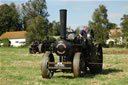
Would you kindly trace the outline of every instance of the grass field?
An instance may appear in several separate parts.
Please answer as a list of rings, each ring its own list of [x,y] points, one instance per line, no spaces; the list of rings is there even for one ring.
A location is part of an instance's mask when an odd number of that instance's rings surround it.
[[[41,74],[40,68],[40,64],[42,57],[43,54],[29,54],[28,52],[28,48],[1,48],[0,46],[0,85],[128,85],[128,52],[127,54],[128,49],[120,48],[105,48],[104,51],[104,59],[103,72],[99,74],[95,75],[89,74],[88,72],[85,77],[79,78],[74,78],[72,73],[60,73],[62,72],[55,73],[52,79],[42,79]]]

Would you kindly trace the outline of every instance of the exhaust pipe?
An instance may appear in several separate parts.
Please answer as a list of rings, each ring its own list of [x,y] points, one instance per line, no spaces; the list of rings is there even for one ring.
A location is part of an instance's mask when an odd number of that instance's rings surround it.
[[[67,14],[67,10],[65,9],[61,9],[60,12],[60,38],[65,40],[66,38],[66,24]]]

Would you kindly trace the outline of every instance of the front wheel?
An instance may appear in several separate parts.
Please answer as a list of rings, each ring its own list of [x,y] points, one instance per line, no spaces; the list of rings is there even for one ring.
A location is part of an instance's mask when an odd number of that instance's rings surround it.
[[[73,59],[73,71],[74,77],[80,77],[84,76],[86,69],[85,63],[83,58],[81,54],[81,52],[76,52]]]
[[[45,78],[51,78],[53,76],[54,72],[54,71],[48,69],[48,63],[49,61],[53,62],[54,60],[53,54],[51,54],[51,53],[47,51],[47,53],[46,51],[43,57],[41,65],[41,69],[42,77]]]

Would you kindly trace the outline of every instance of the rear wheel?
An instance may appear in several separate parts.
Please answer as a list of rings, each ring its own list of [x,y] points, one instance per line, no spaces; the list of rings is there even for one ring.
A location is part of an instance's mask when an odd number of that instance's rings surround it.
[[[53,76],[54,72],[53,70],[49,70],[48,67],[48,62],[51,61],[49,62],[54,62],[54,59],[53,54],[49,53],[51,52],[46,51],[44,55],[42,60],[41,67],[42,77],[45,78],[51,78]]]
[[[94,74],[98,73],[102,71],[103,57],[102,46],[99,44],[97,44],[96,47],[96,54],[95,59],[92,60],[95,60],[91,62],[94,63],[89,65],[90,72]]]

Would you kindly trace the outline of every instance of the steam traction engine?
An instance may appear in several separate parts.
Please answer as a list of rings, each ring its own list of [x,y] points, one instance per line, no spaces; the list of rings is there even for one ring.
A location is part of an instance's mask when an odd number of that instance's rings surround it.
[[[102,70],[103,55],[102,54],[102,46],[100,44],[96,44],[93,40],[93,31],[91,30],[90,29],[87,33],[87,38],[88,39],[84,40],[76,36],[72,36],[73,38],[72,39],[68,39],[67,36],[71,36],[72,33],[66,33],[66,16],[67,10],[63,9],[61,10],[60,11],[60,21],[61,25],[60,30],[61,34],[60,38],[62,39],[60,41],[50,42],[46,40],[48,42],[40,48],[43,49],[45,49],[45,51],[43,50],[44,53],[43,58],[41,63],[41,67],[42,77],[45,78],[51,78],[53,75],[58,69],[62,71],[63,72],[73,72],[75,78],[76,77],[80,77],[87,73],[87,68],[89,68],[90,72],[94,74],[97,73],[101,72]],[[56,53],[59,57],[59,62],[55,62],[53,53]]]

